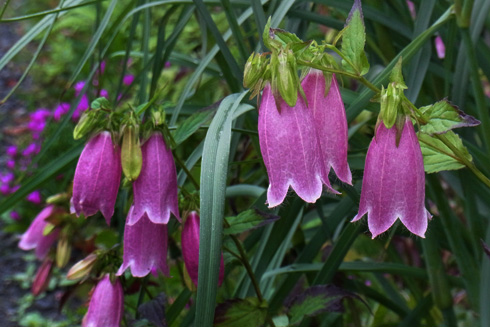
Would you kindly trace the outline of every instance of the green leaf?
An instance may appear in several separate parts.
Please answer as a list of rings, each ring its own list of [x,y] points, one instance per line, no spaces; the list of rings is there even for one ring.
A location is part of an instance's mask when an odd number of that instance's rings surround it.
[[[252,229],[258,228],[273,222],[279,219],[281,217],[274,215],[255,209],[251,209],[241,213],[235,217],[227,217],[226,219],[230,226],[224,229],[224,234],[227,235],[234,234],[238,234],[246,231]]]
[[[342,65],[346,71],[356,74],[363,75],[369,71],[369,64],[364,49],[366,40],[365,27],[364,25],[361,4],[360,0],[355,0],[354,4],[347,20],[347,26],[344,28],[342,36],[342,52],[347,60],[342,60]]]
[[[267,308],[266,302],[262,303],[255,297],[249,297],[244,299],[237,299],[229,300],[224,303],[218,305],[215,312],[214,326],[219,327],[238,327],[261,326],[265,323]]]
[[[456,170],[465,167],[457,158],[453,153],[442,141],[427,134],[422,133],[418,133],[418,136],[424,160],[424,169],[426,173],[433,173],[445,170]],[[464,154],[467,159],[471,161],[473,159],[457,134],[449,130],[444,136]]]
[[[347,297],[356,298],[360,299],[357,295],[351,292],[344,290],[333,285],[318,285],[310,288],[305,291],[298,294],[287,305],[289,309],[290,324],[294,325],[300,323],[304,316],[314,316],[324,312],[341,312],[343,309],[342,300]]]
[[[462,127],[470,127],[479,125],[480,121],[458,109],[455,105],[451,104],[446,98],[434,104],[420,108],[421,112],[428,117],[429,121],[426,125],[421,126],[421,132],[432,135],[433,134],[438,134],[445,133],[452,129]]]
[[[181,123],[178,128],[174,131],[172,135],[177,146],[183,142],[193,134],[204,124],[208,122],[211,117],[215,112],[215,110],[206,110],[204,111],[196,112]]]

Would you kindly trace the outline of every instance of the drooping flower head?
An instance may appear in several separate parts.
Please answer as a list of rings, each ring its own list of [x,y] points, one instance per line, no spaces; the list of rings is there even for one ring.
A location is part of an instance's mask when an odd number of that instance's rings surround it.
[[[138,221],[146,213],[151,222],[158,224],[165,224],[169,222],[171,212],[179,221],[180,219],[178,208],[178,193],[176,169],[171,150],[166,144],[161,133],[154,133],[143,145],[141,149],[142,153],[142,165],[140,174],[133,184],[134,202],[134,209],[128,217],[128,224],[132,225]]]
[[[167,253],[168,233],[166,224],[156,224],[150,221],[146,213],[139,220],[132,225],[126,223],[124,232],[123,253],[123,263],[117,273],[117,275],[122,275],[127,268],[130,268],[131,274],[135,277],[144,277],[155,269],[160,271],[167,276],[169,275],[169,269],[167,263]],[[128,220],[134,208],[132,206],[128,214]]]
[[[324,166],[321,160],[321,151],[317,134],[314,128],[313,118],[302,97],[298,96],[295,107],[291,107],[278,97],[280,102],[277,106],[269,84],[264,89],[260,106],[258,127],[260,147],[269,178],[270,184],[267,193],[267,200],[269,207],[275,207],[283,202],[290,186],[294,189],[298,196],[307,202],[314,203],[321,195],[324,183],[330,191],[335,192],[331,186]]]
[[[114,283],[111,282],[109,275],[105,275],[103,279],[98,282],[92,294],[87,313],[83,319],[82,323],[82,327],[119,327],[121,322],[124,306],[124,296],[122,287],[118,279],[115,279]]]
[[[313,117],[314,126],[316,130],[321,150],[321,160],[325,167],[327,176],[332,167],[339,179],[348,184],[351,184],[352,180],[351,172],[348,165],[347,159],[348,137],[348,129],[345,108],[341,96],[335,74],[332,75],[331,86],[326,96],[325,93],[325,79],[323,73],[318,70],[313,70],[302,80],[302,85],[307,99],[308,105]]]
[[[120,151],[118,146],[113,144],[110,132],[105,131],[96,135],[89,140],[81,154],[76,169],[73,184],[73,206],[77,215],[82,213],[86,216],[90,216],[95,214],[100,210],[105,218],[108,225],[113,214],[121,177]]]
[[[358,220],[367,213],[368,226],[373,238],[384,232],[393,225],[398,217],[409,231],[423,238],[427,228],[430,213],[425,209],[425,177],[422,153],[412,122],[406,117],[398,147],[396,143],[397,130],[395,126],[389,129],[381,122],[378,127],[375,136],[371,142],[367,153],[360,202],[358,214],[354,217],[353,222]]]
[[[194,211],[192,211],[187,218],[184,224],[181,237],[182,252],[185,266],[192,281],[197,288],[198,280],[199,252],[199,242],[200,216]],[[224,277],[224,264],[223,257],[221,254],[221,258],[219,274],[219,285],[222,284]]]
[[[49,205],[40,212],[35,218],[25,233],[21,237],[19,244],[19,248],[27,251],[35,248],[35,254],[38,259],[43,259],[48,253],[51,247],[58,237],[59,229],[56,228],[46,235],[43,235],[48,224],[47,218],[57,213],[58,209],[53,205]]]

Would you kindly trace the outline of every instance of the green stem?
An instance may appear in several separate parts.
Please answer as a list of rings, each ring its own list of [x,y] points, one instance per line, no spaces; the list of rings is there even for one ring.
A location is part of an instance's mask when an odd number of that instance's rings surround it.
[[[196,189],[197,190],[199,190],[200,189],[199,184],[192,175],[188,168],[187,168],[185,164],[178,156],[174,156],[175,161],[178,163],[178,164],[184,171]]]
[[[139,318],[139,313],[138,309],[143,302],[144,299],[146,286],[150,275],[146,275],[148,276],[144,277],[141,283],[140,291],[139,294],[138,299],[135,316],[135,320]]]
[[[6,0],[4,3],[4,4],[0,12],[0,20],[1,20],[10,2],[10,0]]]
[[[487,149],[487,153],[490,153],[490,116],[487,109],[485,101],[485,95],[482,87],[481,82],[478,63],[476,58],[475,49],[473,42],[471,38],[470,33],[468,28],[462,28],[461,31],[468,58],[468,62],[470,67],[470,74],[471,82],[475,96],[475,99],[479,117],[478,117],[481,121],[481,129],[483,133],[483,139]]]

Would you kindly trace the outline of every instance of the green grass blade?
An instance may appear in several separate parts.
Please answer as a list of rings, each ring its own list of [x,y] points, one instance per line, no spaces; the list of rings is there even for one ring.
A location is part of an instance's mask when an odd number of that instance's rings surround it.
[[[201,215],[199,257],[199,281],[196,302],[196,319],[201,327],[213,326],[214,313],[218,283],[218,276],[220,263],[223,219],[224,215],[225,193],[226,187],[231,137],[231,132],[233,113],[239,106],[242,99],[248,92],[231,95],[223,100],[208,130],[204,143],[201,171],[200,191]]]

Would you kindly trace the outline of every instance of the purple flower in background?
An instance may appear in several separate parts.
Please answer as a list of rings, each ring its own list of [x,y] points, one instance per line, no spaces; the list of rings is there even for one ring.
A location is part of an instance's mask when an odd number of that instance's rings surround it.
[[[21,218],[20,214],[16,211],[12,211],[11,210],[10,215],[12,219],[17,221],[21,219]]]
[[[60,103],[56,108],[54,111],[53,115],[53,119],[56,121],[59,121],[63,115],[65,115],[70,109],[70,104],[68,103]]]
[[[12,193],[10,186],[7,184],[3,184],[1,185],[0,186],[0,193],[4,195],[8,195],[8,194]]]
[[[189,275],[193,283],[197,288],[198,280],[199,252],[199,240],[200,218],[198,214],[194,211],[192,211],[187,218],[184,224],[181,237],[182,252],[185,265]],[[221,260],[219,274],[219,285],[222,284],[224,277],[224,266],[223,255],[221,255]]]
[[[43,108],[39,108],[29,115],[31,121],[44,122],[51,116],[51,112],[49,109]]]
[[[19,244],[19,248],[27,251],[28,250],[35,249],[35,253],[38,259],[43,259],[47,254],[52,245],[56,240],[60,231],[56,228],[49,233],[48,235],[44,235],[44,231],[48,223],[46,219],[53,215],[57,213],[58,211],[54,205],[49,205],[40,212],[35,218],[25,233],[21,237]]]
[[[36,296],[46,290],[49,285],[50,278],[53,265],[53,260],[49,258],[46,258],[38,269],[33,281],[31,290],[33,295]]]
[[[130,74],[126,75],[125,75],[123,79],[123,84],[128,86],[132,84],[135,78],[134,75]]]
[[[89,100],[86,94],[82,95],[82,96],[80,101],[73,113],[72,117],[72,121],[78,121],[82,113],[88,109],[90,105],[89,102]]]
[[[274,207],[282,203],[286,196],[290,185],[294,189],[298,196],[307,202],[313,203],[322,195],[323,183],[332,192],[337,193],[331,186],[323,164],[320,146],[314,125],[313,118],[302,97],[298,96],[297,104],[293,107],[289,107],[281,98],[279,103],[280,111],[276,108],[276,103],[269,84],[264,89],[259,111],[258,131],[261,151],[268,175],[270,183],[267,193],[267,200],[269,207]]]
[[[441,59],[445,58],[445,45],[440,35],[437,35],[434,41],[435,42],[435,46],[438,58]]]
[[[368,217],[368,226],[373,238],[387,230],[399,218],[409,231],[423,238],[427,228],[428,220],[431,216],[425,208],[425,177],[422,153],[412,122],[407,116],[398,147],[396,145],[396,126],[388,130],[381,121],[367,152],[361,196],[358,214],[354,217],[353,221],[357,221],[367,213]]]
[[[171,62],[169,61],[168,60],[165,64],[165,68],[170,68],[171,66]]]
[[[9,169],[13,170],[15,167],[15,160],[11,159],[6,162],[6,167]]]
[[[91,297],[88,310],[82,322],[82,327],[119,327],[121,322],[124,306],[124,296],[122,287],[118,279],[115,279],[114,283],[112,283],[108,274],[106,274],[103,279],[98,282]]]
[[[146,213],[151,221],[156,224],[165,224],[169,222],[171,212],[179,221],[180,219],[178,208],[178,194],[176,168],[170,148],[166,145],[161,133],[155,133],[142,145],[142,166],[140,175],[133,184],[134,204],[134,209],[128,217],[127,223],[131,225],[135,223]]]
[[[159,270],[165,275],[169,276],[169,269],[167,265],[167,244],[168,240],[166,224],[156,224],[150,221],[146,213],[133,225],[125,224],[124,238],[123,263],[117,273],[117,275],[122,275],[127,268],[130,268],[131,274],[135,277],[143,277],[155,270]],[[128,214],[128,218],[133,213],[134,207],[131,207]]]
[[[78,217],[82,213],[87,217],[95,214],[100,210],[105,218],[108,225],[113,214],[121,177],[120,151],[117,145],[113,144],[110,132],[105,131],[96,135],[89,140],[81,154],[76,168],[73,185],[73,206]]]
[[[414,2],[409,0],[406,0],[407,5],[409,9],[412,19],[415,19],[416,17],[416,11]]]
[[[347,158],[348,136],[348,129],[346,115],[344,106],[336,79],[335,74],[332,75],[331,86],[327,95],[325,97],[325,79],[323,73],[318,70],[312,70],[305,78],[302,82],[302,86],[305,92],[309,108],[311,111],[315,128],[317,132],[321,150],[321,160],[325,167],[327,176],[332,167],[339,179],[348,184],[351,184],[352,180],[351,172],[348,165]]]
[[[14,158],[17,154],[18,150],[17,147],[18,146],[12,145],[8,147],[7,148],[6,152],[9,157]]]
[[[37,154],[40,152],[40,147],[39,145],[35,143],[31,143],[22,151],[22,155],[25,157],[26,157]]]
[[[41,204],[42,200],[42,198],[41,194],[39,190],[35,190],[37,191],[34,191],[27,196],[26,199],[28,201],[35,204]]]
[[[78,96],[82,90],[85,86],[85,81],[80,81],[76,83],[74,87],[75,92],[75,96]]]
[[[9,172],[5,174],[0,174],[0,182],[4,184],[9,184],[14,180],[15,176],[12,172]]]

